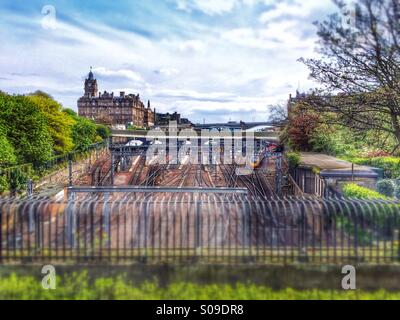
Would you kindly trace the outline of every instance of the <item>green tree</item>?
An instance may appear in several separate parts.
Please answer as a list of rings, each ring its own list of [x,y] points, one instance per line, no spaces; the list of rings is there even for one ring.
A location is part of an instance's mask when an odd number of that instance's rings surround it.
[[[286,128],[288,138],[291,145],[295,150],[302,151],[308,151],[312,150],[311,138],[315,132],[316,128],[320,125],[321,120],[319,114],[309,109],[307,104],[299,103],[292,107],[292,111],[289,116]]]
[[[27,187],[28,177],[27,173],[24,172],[18,168],[14,168],[16,169],[11,170],[10,174],[9,185],[10,190],[12,195],[16,195],[16,193],[26,190]]]
[[[49,131],[54,143],[53,147],[55,154],[65,154],[73,150],[72,127],[74,124],[74,120],[69,116],[66,113],[62,112],[62,106],[57,102],[49,95],[40,91],[38,91],[28,96],[30,100],[35,103],[46,119],[48,125]]]
[[[98,126],[92,121],[88,119],[78,116],[76,112],[68,108],[63,110],[64,113],[68,115],[73,119],[74,119],[75,123],[72,128],[72,134],[73,142],[75,146],[75,150],[79,151],[83,151],[87,150],[90,145],[94,143],[102,141],[102,137],[98,135],[97,128]]]
[[[13,146],[9,142],[5,133],[6,132],[5,128],[1,127],[0,128],[0,166],[5,166],[12,165],[16,163],[17,159],[15,155]]]
[[[53,142],[51,137],[46,119],[35,104],[28,97],[22,96],[11,96],[4,93],[0,93],[0,126],[4,128],[4,132],[10,144],[13,148],[18,161],[22,163],[32,163],[37,164],[49,160],[53,153]]]
[[[97,135],[104,139],[108,138],[110,135],[110,130],[107,126],[99,124],[98,124],[96,128]]]
[[[361,132],[372,130],[392,135],[396,140],[396,145],[393,151],[400,147],[400,27],[399,19],[400,15],[399,0],[358,0],[355,7],[347,5],[344,0],[335,0],[339,13],[330,15],[326,20],[317,23],[319,40],[318,50],[320,54],[319,59],[300,59],[310,68],[310,76],[321,84],[321,88],[309,97],[309,102],[315,109],[325,111],[334,111],[337,115],[335,122],[350,127],[354,130]]]

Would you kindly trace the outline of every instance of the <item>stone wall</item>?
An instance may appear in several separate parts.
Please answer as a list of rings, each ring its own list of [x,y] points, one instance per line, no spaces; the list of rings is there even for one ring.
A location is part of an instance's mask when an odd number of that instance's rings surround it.
[[[72,174],[73,178],[73,184],[78,184],[82,176],[88,174],[91,170],[93,165],[98,159],[107,155],[108,153],[108,147],[103,148],[98,150],[94,150],[86,157],[77,161],[73,162],[72,168],[73,172]],[[62,185],[66,186],[68,183],[69,171],[67,163],[65,168],[53,172],[45,176],[37,182],[34,186],[34,190],[40,189],[50,185]]]

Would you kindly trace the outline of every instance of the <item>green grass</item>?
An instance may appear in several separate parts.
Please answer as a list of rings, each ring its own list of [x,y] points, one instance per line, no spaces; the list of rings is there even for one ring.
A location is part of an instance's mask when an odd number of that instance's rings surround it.
[[[224,284],[210,284],[204,285],[181,282],[172,283],[166,287],[160,287],[155,281],[145,282],[139,285],[135,285],[128,281],[122,276],[117,277],[99,278],[89,282],[87,272],[81,272],[57,278],[57,288],[53,290],[44,290],[41,286],[41,280],[31,276],[18,276],[14,274],[0,279],[0,300],[21,299],[75,299],[82,300],[91,299],[98,300],[121,299],[144,300],[153,299],[158,300],[162,299],[177,300],[206,300],[210,299],[223,300],[247,300],[251,299],[258,300],[274,300],[287,299],[291,300],[306,299],[322,299],[326,300],[337,299],[341,300],[346,299],[360,299],[364,300],[377,299],[400,299],[400,292],[390,292],[383,290],[368,292],[358,290],[352,291],[330,290],[297,290],[289,288],[282,290],[275,291],[266,286],[240,283],[234,285]]]

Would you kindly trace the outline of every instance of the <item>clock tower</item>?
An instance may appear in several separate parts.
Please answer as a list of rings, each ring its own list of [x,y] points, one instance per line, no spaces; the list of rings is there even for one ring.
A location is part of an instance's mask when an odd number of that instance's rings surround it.
[[[85,96],[90,98],[92,97],[96,97],[98,93],[98,89],[97,80],[95,79],[92,71],[92,67],[91,67],[89,72],[88,77],[85,81],[84,89],[85,91]]]

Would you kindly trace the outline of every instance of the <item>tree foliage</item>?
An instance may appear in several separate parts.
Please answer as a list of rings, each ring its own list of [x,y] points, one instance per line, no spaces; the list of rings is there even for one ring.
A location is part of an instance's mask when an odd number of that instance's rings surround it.
[[[97,130],[98,126],[92,121],[85,118],[79,117],[73,110],[69,109],[65,109],[63,112],[73,118],[75,123],[72,127],[72,136],[73,142],[75,146],[75,150],[80,151],[86,151],[91,144],[102,141],[102,138],[98,135]]]
[[[309,96],[309,104],[318,110],[335,112],[338,116],[331,121],[343,124],[359,131],[374,130],[385,132],[393,136],[400,145],[400,15],[400,5],[398,0],[359,0],[354,8],[350,8],[343,1],[335,0],[340,13],[330,15],[327,20],[317,23],[318,30],[320,59],[301,59],[309,68],[311,72],[311,77],[319,82],[322,86],[314,94]]]
[[[53,151],[52,147],[53,145],[46,118],[43,115],[35,103],[25,96],[11,96],[0,92],[0,125],[4,130],[4,136],[7,137],[8,145],[14,149],[15,155],[19,163],[36,163],[45,161],[51,158]],[[9,154],[9,159],[13,162],[13,156]],[[8,147],[9,153],[12,149]]]
[[[316,113],[309,109],[308,106],[302,103],[300,103],[292,107],[288,120],[287,127],[287,135],[291,145],[295,150],[306,151],[312,150],[311,139],[316,129],[320,124],[320,116]]]
[[[38,91],[29,96],[29,99],[37,106],[46,119],[50,134],[52,138],[53,142],[53,147],[55,154],[65,154],[73,150],[74,145],[72,139],[72,126],[74,123],[73,119],[63,112],[62,111],[62,106],[57,102],[50,96],[42,92]]]
[[[7,138],[5,128],[1,127],[0,128],[0,166],[7,166],[12,165],[16,163],[17,159],[15,155],[13,146],[10,143]]]
[[[109,137],[111,133],[109,127],[106,126],[101,124],[98,124],[96,127],[96,131],[98,136],[99,136],[103,139],[105,139]]]

